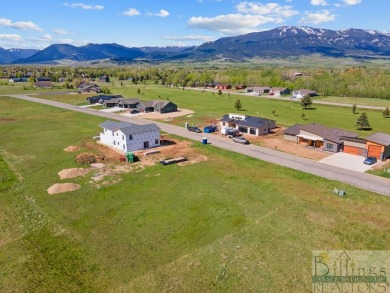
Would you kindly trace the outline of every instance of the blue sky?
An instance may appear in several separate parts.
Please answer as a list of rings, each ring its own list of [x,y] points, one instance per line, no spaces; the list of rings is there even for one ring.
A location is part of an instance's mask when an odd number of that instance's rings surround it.
[[[116,0],[85,0],[75,1],[43,0],[37,1],[20,0],[10,1],[0,9],[0,48],[43,48],[56,43],[66,43],[79,46],[91,43],[116,43],[130,47],[179,45],[180,46],[197,45],[223,37],[245,34],[251,32],[266,30],[285,25],[294,26],[307,26],[332,29],[358,28],[390,32],[390,22],[388,16],[390,5],[390,0],[285,0],[275,1],[201,0],[130,0],[126,1]]]

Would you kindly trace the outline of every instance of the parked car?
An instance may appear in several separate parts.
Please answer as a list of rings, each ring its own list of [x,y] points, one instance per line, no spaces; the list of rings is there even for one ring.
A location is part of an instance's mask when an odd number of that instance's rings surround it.
[[[376,163],[377,162],[377,158],[375,157],[368,157],[364,160],[364,164],[368,165],[372,165]]]
[[[199,133],[203,132],[197,127],[191,126],[193,127],[188,127],[188,130],[194,132]]]
[[[246,139],[242,137],[234,137],[231,139],[235,142],[243,144],[249,144],[249,141]]]
[[[139,110],[135,109],[133,110],[132,111],[131,109],[130,114],[135,114],[139,113]]]

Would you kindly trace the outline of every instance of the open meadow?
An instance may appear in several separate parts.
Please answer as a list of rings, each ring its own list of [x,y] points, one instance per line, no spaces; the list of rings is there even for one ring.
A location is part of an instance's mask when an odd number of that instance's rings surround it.
[[[94,144],[92,137],[98,135],[102,118],[0,96],[0,163],[1,171],[0,192],[0,292],[307,292],[311,291],[311,251],[317,249],[389,250],[390,236],[390,198],[378,195],[353,187],[194,142],[192,146],[193,152],[208,158],[196,164],[164,166],[157,164],[107,178],[107,184],[96,185],[91,179],[96,170],[84,176],[61,181],[81,184],[81,190],[48,196],[47,190],[52,184],[60,182],[57,174],[61,169],[78,167],[89,168],[75,163],[75,154],[89,150],[88,145]],[[199,123],[208,117],[216,117],[233,110],[233,97],[158,87],[145,87],[142,91],[147,99],[168,98],[183,108],[195,110],[192,122]],[[299,106],[288,102],[264,100],[252,97],[242,97],[245,113],[265,116],[275,109],[278,123],[289,124],[303,111],[295,109]],[[309,119],[317,113],[319,123],[353,129],[354,117],[349,108],[337,114],[329,107],[316,106],[316,110],[305,111]],[[376,126],[383,118],[375,118],[375,111],[367,111],[375,130],[389,131],[389,125]],[[127,87],[122,90],[115,89],[114,93],[131,97],[135,95],[137,88]],[[346,190],[348,195],[341,198],[332,192],[335,187]],[[71,145],[81,147],[79,152],[64,152]],[[127,163],[112,162],[112,167]]]

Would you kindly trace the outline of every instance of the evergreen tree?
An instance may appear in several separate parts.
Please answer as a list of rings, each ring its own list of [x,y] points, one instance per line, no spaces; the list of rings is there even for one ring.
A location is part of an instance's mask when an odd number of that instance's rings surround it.
[[[357,109],[357,108],[356,104],[353,104],[352,109],[353,114],[355,114]]]
[[[363,112],[359,117],[356,122],[356,127],[357,125],[360,129],[361,131],[364,128],[369,128],[370,126],[368,119],[368,118],[365,112]]]
[[[386,107],[386,108],[383,112],[383,117],[386,118],[390,117],[390,111],[388,107]]]
[[[235,102],[234,106],[235,110],[236,108],[239,112],[242,108],[242,104],[240,100],[241,99],[237,99]]]

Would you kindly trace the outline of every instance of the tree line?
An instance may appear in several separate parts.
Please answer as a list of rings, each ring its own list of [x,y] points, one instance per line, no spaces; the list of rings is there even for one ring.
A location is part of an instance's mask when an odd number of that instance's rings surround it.
[[[67,82],[74,82],[83,78],[97,78],[101,76],[106,76],[120,80],[130,80],[134,83],[151,83],[165,85],[172,85],[180,87],[199,86],[209,82],[219,82],[224,84],[254,86],[286,87],[293,91],[304,88],[317,91],[319,95],[336,96],[350,96],[370,98],[390,99],[390,69],[378,68],[354,67],[340,69],[261,68],[256,69],[248,68],[227,68],[223,67],[199,68],[183,68],[164,66],[133,66],[116,66],[100,68],[90,67],[37,66],[1,66],[0,78],[24,77],[28,76],[32,79],[43,76],[50,77],[52,81],[57,81],[61,77],[65,77]]]

